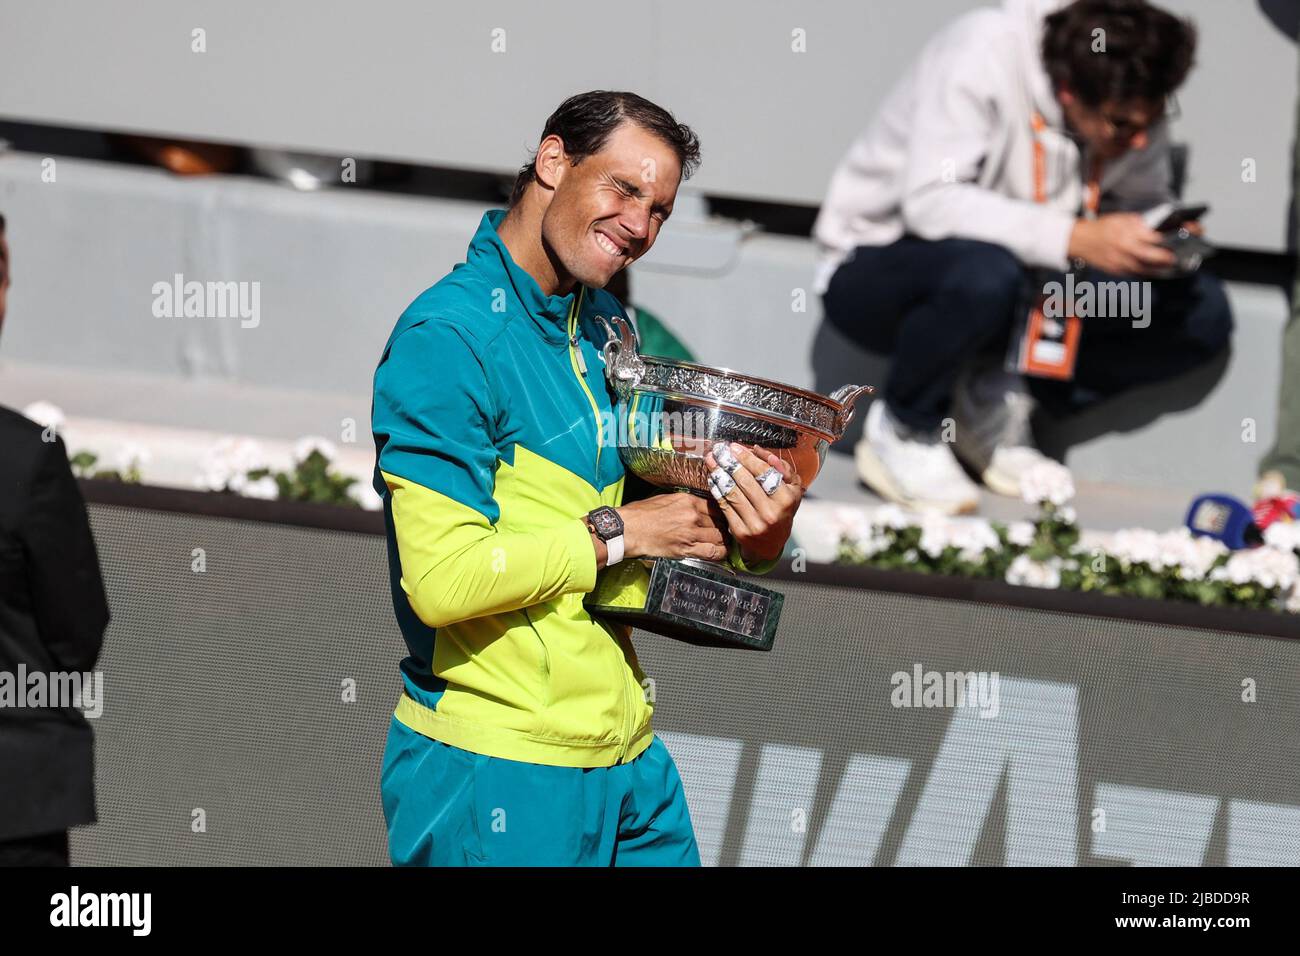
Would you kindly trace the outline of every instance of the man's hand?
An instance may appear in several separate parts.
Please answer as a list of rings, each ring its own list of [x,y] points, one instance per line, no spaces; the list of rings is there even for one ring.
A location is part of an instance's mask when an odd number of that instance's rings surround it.
[[[706,498],[686,492],[676,492],[656,495],[616,508],[624,523],[625,558],[656,557],[674,558],[695,557],[707,560],[722,560],[726,558],[727,550],[721,516]]]
[[[730,454],[740,464],[731,473],[732,486],[723,496],[714,493],[731,533],[741,547],[741,557],[747,564],[778,558],[791,534],[793,518],[805,491],[790,467],[776,455],[758,446],[752,451],[737,443],[731,443],[728,447]],[[770,496],[759,483],[759,479],[771,467],[776,468],[783,478]],[[713,453],[705,456],[706,464],[717,474],[726,475]]]
[[[1160,245],[1161,234],[1150,228],[1139,213],[1112,213],[1091,220],[1083,219],[1077,220],[1070,236],[1068,254],[1072,258],[1081,258],[1090,266],[1111,274],[1146,274],[1173,266],[1176,260],[1173,252]]]

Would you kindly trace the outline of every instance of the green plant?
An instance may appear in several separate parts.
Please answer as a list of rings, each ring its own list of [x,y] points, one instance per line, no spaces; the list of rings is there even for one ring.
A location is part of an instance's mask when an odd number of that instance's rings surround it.
[[[126,469],[95,469],[99,458],[94,452],[83,450],[72,455],[69,461],[75,477],[82,479],[89,479],[113,481],[135,484],[142,482],[138,459],[133,458]]]
[[[268,468],[261,468],[247,472],[248,481],[260,481],[269,477],[276,483],[279,500],[323,503],[349,507],[361,507],[348,491],[357,483],[357,479],[336,473],[330,469],[330,460],[318,449],[313,449],[289,471],[274,471]]]

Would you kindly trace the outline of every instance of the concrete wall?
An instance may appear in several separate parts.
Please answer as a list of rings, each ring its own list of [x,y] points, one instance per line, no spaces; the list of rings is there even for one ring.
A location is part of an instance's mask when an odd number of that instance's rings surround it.
[[[95,129],[130,130],[504,172],[522,163],[549,113],[565,95],[591,88],[631,88],[667,105],[702,134],[706,158],[696,183],[711,194],[814,204],[821,201],[832,167],[926,38],[961,12],[984,4],[971,0],[794,3],[781,0],[652,0],[615,9],[593,0],[540,4],[517,0],[454,4],[398,0],[282,0],[274,4],[238,4],[213,0],[135,0],[127,7],[84,0],[0,1],[0,117]],[[1166,7],[1194,16],[1201,27],[1200,64],[1180,98],[1183,115],[1175,131],[1193,147],[1188,197],[1212,203],[1212,237],[1224,245],[1274,250],[1285,247],[1297,76],[1294,34],[1297,0],[1165,0]],[[191,52],[191,33],[206,30],[206,53]],[[1242,163],[1254,161],[1255,181],[1243,182]]]
[[[364,445],[373,368],[396,317],[410,300],[459,261],[485,207],[475,203],[401,197],[346,188],[310,195],[246,176],[183,181],[156,170],[60,158],[55,184],[41,181],[42,157],[12,153],[0,157],[0,203],[9,221],[14,280],[0,358],[0,402],[20,406],[37,398],[57,402],[72,416],[289,438],[304,434],[337,435],[343,417],[358,422]],[[809,285],[816,253],[810,240],[757,233],[726,222],[677,220],[633,272],[633,299],[658,313],[701,360],[828,392],[845,383],[883,384],[884,368],[822,325],[819,303],[813,295],[798,312],[799,296]],[[1205,375],[1135,393],[1065,433],[1044,436],[1084,478],[1191,488],[1213,486],[1245,491],[1260,453],[1273,438],[1285,300],[1277,289],[1235,284],[1230,290],[1238,321],[1237,350],[1221,378]],[[187,280],[258,282],[261,296],[258,326],[245,328],[239,318],[155,317],[153,287],[179,273]],[[1242,422],[1253,419],[1257,445],[1242,445]]]

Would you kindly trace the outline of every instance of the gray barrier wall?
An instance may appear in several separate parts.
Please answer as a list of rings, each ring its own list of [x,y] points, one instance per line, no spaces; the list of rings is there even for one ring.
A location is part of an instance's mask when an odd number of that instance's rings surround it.
[[[857,573],[816,569],[778,581],[787,598],[775,650],[767,655],[695,648],[638,632],[637,651],[653,684],[656,728],[678,761],[706,865],[1127,864],[1300,864],[1300,742],[1293,731],[1300,719],[1300,643],[1294,640],[1005,605],[1007,590],[918,577],[919,594],[890,593],[839,586]],[[82,864],[383,864],[388,859],[376,780],[403,652],[389,604],[382,537],[366,530],[334,530],[130,507],[120,494],[90,508],[114,615],[103,657],[104,713],[96,722],[100,823],[74,832],[73,861]],[[984,695],[968,706],[937,706],[921,689],[931,672],[984,673]],[[1291,633],[1292,623],[1269,616],[1209,612],[1204,623]],[[273,504],[242,502],[242,513],[285,514]],[[965,598],[1002,594],[1003,604],[936,597],[944,589]],[[922,674],[915,694],[902,694],[902,677]],[[353,516],[349,528],[372,528],[375,516]],[[1197,620],[1183,607],[1170,620]]]
[[[700,132],[706,150],[697,185],[712,194],[820,204],[832,167],[925,40],[955,16],[996,0],[887,0],[802,4],[779,0],[651,0],[616,16],[596,0],[492,0],[471,4],[428,3],[417,0],[280,0],[275,4],[133,0],[131,4],[73,0],[43,3],[3,0],[0,9],[0,116],[82,128],[124,130],[505,172],[522,162],[551,109],[566,95],[590,88],[631,88],[667,105]],[[1166,7],[1195,17],[1201,27],[1199,66],[1182,94],[1178,135],[1193,147],[1189,197],[1213,203],[1213,238],[1225,245],[1276,250],[1285,246],[1296,82],[1293,0],[1163,0]],[[203,53],[193,52],[195,29],[205,30]],[[1246,159],[1254,161],[1255,177],[1242,179]]]
[[[304,434],[338,435],[341,420],[368,421],[372,372],[395,319],[412,299],[460,260],[485,208],[482,203],[391,195],[352,187],[307,194],[248,176],[178,179],[159,170],[59,158],[57,183],[44,183],[39,155],[0,154],[0,207],[8,221],[14,277],[0,358],[0,402],[21,408],[41,398],[73,415],[291,439]],[[676,215],[651,253],[632,269],[633,298],[659,315],[702,361],[829,393],[847,382],[884,386],[886,368],[822,321],[820,300],[809,289],[816,254],[811,240],[744,230],[734,223],[679,220]],[[1162,486],[1178,499],[1208,488],[1243,491],[1253,484],[1258,457],[1274,440],[1281,355],[1278,343],[1289,312],[1280,288],[1232,282],[1227,289],[1237,324],[1229,366],[1132,393],[1039,436],[1049,450],[1062,455],[1079,479]],[[188,280],[255,283],[260,293],[256,325],[235,316],[156,316],[154,285],[172,286],[178,273]],[[858,435],[862,414],[840,447],[847,452]]]

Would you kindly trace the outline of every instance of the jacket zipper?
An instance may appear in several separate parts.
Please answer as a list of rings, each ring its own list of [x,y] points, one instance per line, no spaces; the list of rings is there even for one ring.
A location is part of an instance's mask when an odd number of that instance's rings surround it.
[[[570,311],[568,325],[569,350],[572,368],[591,406],[596,430],[597,451],[596,456],[596,482],[599,483],[599,469],[602,444],[602,433],[599,407],[586,381],[587,366],[581,352],[577,330],[577,321],[585,288],[578,294]],[[621,645],[616,641],[619,652],[618,667],[624,705],[623,736],[617,762],[622,764],[630,746],[632,702],[629,696],[626,655]]]
[[[572,368],[591,406],[596,430],[596,462],[595,483],[599,482],[599,472],[602,438],[601,420],[599,407],[585,379],[586,366],[578,346],[577,321],[585,288],[582,288],[576,296],[570,311],[568,324],[569,354]]]

